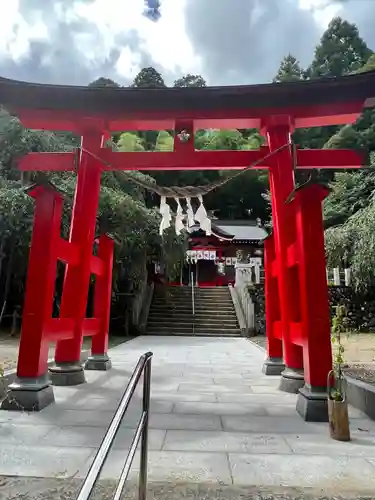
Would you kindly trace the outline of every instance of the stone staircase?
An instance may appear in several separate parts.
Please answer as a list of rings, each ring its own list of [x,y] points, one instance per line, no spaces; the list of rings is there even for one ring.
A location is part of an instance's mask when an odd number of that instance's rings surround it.
[[[230,292],[227,287],[216,287],[194,288],[195,298],[195,315],[193,315],[192,302],[192,292],[191,287],[166,287],[164,288],[156,288],[150,310],[147,327],[147,335],[178,335],[215,336],[240,336],[240,330]]]

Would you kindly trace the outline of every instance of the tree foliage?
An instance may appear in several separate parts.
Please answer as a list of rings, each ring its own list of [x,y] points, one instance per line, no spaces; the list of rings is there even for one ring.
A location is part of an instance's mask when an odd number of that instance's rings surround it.
[[[202,76],[198,75],[187,74],[187,75],[175,80],[174,85],[174,87],[207,87],[206,82]]]
[[[307,71],[309,78],[328,77],[336,77],[356,71],[364,65],[372,54],[372,52],[364,41],[360,36],[357,26],[344,20],[339,17],[335,17],[329,24],[328,28],[321,37],[320,44],[316,47],[313,61]]]
[[[288,54],[282,61],[280,65],[279,69],[276,75],[273,80],[274,83],[278,83],[288,81],[290,82],[303,80],[305,77],[305,72],[300,65],[299,61],[291,54]]]
[[[132,87],[145,88],[162,88],[166,87],[165,83],[161,74],[157,70],[152,67],[148,67],[142,69],[134,79]]]

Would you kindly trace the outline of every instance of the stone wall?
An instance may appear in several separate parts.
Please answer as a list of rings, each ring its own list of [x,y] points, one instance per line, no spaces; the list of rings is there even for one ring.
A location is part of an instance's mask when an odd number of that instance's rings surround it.
[[[255,334],[260,335],[265,335],[266,330],[265,309],[265,299],[264,284],[254,284],[249,286],[249,293],[252,300],[254,304],[255,324]]]
[[[329,293],[331,317],[335,315],[335,306],[341,304],[345,305],[348,311],[349,324],[354,330],[370,332],[375,331],[375,297],[369,297],[366,298],[355,293],[351,287],[339,286],[329,286]],[[249,293],[254,304],[255,316],[255,334],[265,334],[265,307],[264,284],[249,286]]]

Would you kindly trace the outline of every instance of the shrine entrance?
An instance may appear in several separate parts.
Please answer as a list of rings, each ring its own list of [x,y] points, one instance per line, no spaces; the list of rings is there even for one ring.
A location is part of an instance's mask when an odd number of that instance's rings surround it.
[[[109,235],[95,235],[95,225],[102,171],[111,170],[143,170],[233,169],[237,175],[249,168],[268,169],[272,199],[273,233],[266,241],[265,252],[268,356],[263,368],[265,373],[280,375],[280,390],[298,393],[297,411],[307,421],[327,421],[326,379],[332,365],[328,295],[326,279],[322,203],[329,190],[313,181],[296,190],[294,175],[295,169],[360,168],[365,162],[364,156],[352,150],[299,150],[290,137],[296,128],[354,123],[364,107],[375,106],[375,71],[334,79],[235,87],[152,89],[83,88],[32,84],[0,79],[0,101],[10,112],[18,115],[23,125],[30,128],[72,132],[82,137],[81,147],[76,151],[60,153],[30,153],[19,161],[20,171],[77,171],[77,181],[69,239],[65,240],[59,235],[63,197],[53,185],[33,186],[28,193],[35,199],[35,218],[30,253],[16,381],[10,387],[11,396],[3,402],[2,409],[40,410],[55,400],[52,385],[76,385],[85,382],[85,372],[80,362],[83,336],[92,336],[92,353],[85,366],[85,370],[108,370],[112,366],[107,353],[111,288],[113,241]],[[194,131],[207,128],[259,128],[268,143],[258,150],[240,151],[195,151]],[[221,183],[212,186],[164,188],[153,188],[161,197],[161,231],[170,224],[171,216],[167,198],[177,200],[176,231],[184,226],[180,200],[185,199],[189,227],[192,219],[199,222],[201,230],[210,236],[212,227],[203,206],[202,196]],[[112,132],[130,130],[173,130],[175,135],[173,152],[115,152],[105,146]],[[57,260],[66,263],[60,318],[51,318]],[[91,274],[96,274],[94,318],[85,318],[89,283]],[[48,344],[56,340],[55,365],[47,369]],[[196,213],[192,213],[190,200],[193,196],[201,203]]]

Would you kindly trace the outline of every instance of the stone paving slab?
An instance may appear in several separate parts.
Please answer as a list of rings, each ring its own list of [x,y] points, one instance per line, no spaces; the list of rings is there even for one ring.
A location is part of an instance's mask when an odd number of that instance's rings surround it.
[[[218,415],[222,416],[229,415],[246,415],[249,417],[253,415],[262,416],[267,416],[267,410],[262,405],[234,403],[204,402],[184,402],[179,402],[175,403],[173,411],[176,413],[187,414],[191,414]]]
[[[229,466],[228,460],[226,455],[221,453],[214,454],[205,452],[193,453],[195,452],[168,451],[156,452],[150,451],[148,458],[148,478],[150,482],[156,481],[177,482],[185,481],[190,482],[209,482],[225,484],[232,484],[231,472]],[[117,451],[112,452],[102,472],[101,479],[115,479],[119,477],[124,463],[124,455],[122,451]],[[136,453],[129,479],[133,479],[137,477],[139,469],[139,454]]]
[[[167,431],[166,437],[163,448],[165,450],[198,451],[213,452],[250,453],[269,453],[290,454],[291,448],[283,437],[276,435],[258,434],[254,433],[250,434],[245,434],[237,432],[185,431]]]
[[[0,448],[0,467],[1,475],[10,476],[16,476],[20,475],[34,477],[84,477],[88,470],[90,463],[89,459],[93,459],[95,451],[93,448],[88,448],[40,446],[34,444],[32,448],[28,445],[22,446],[23,445],[14,446],[14,444],[2,444]]]
[[[228,454],[234,483],[238,485],[259,485],[297,487],[319,487],[323,490],[329,488],[337,491],[355,489],[375,489],[375,478],[373,466],[363,458],[354,458],[340,455],[335,457],[320,455],[321,456],[282,455]]]
[[[248,340],[235,338],[140,337],[110,350],[113,368],[110,372],[86,372],[87,384],[75,387],[54,387],[56,403],[39,413],[0,412],[0,475],[37,476],[49,478],[64,477],[84,477],[116,408],[140,355],[149,350],[153,351],[151,406],[149,445],[149,481],[177,481],[252,486],[319,487],[331,484],[353,491],[375,490],[375,424],[355,409],[350,409],[352,442],[340,443],[330,440],[327,423],[305,423],[295,412],[296,396],[278,392],[279,377],[267,377],[261,373],[264,354]],[[103,471],[103,478],[117,478],[124,462],[141,410],[142,387],[138,387]],[[139,457],[137,453],[131,475],[135,481],[139,465]]]

